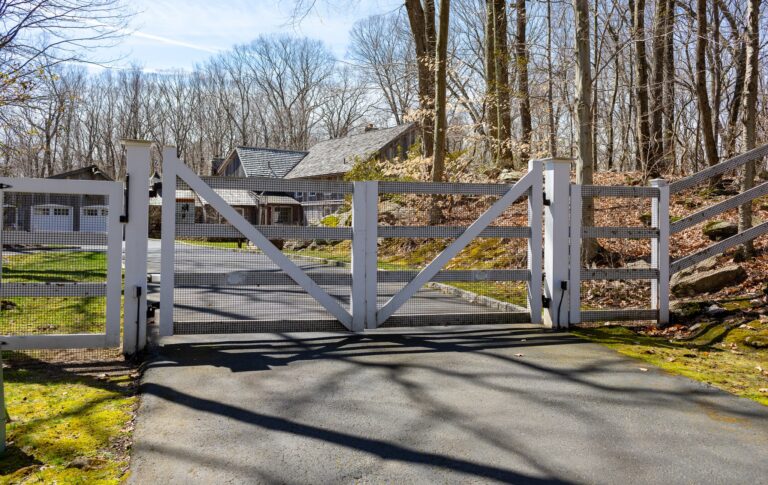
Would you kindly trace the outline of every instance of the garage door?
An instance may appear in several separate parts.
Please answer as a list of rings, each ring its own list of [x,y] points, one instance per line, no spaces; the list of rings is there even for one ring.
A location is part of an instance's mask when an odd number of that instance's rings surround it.
[[[73,208],[70,206],[51,204],[32,206],[31,227],[33,232],[60,231],[73,231]]]
[[[106,232],[107,228],[107,223],[108,209],[106,206],[98,205],[86,206],[81,209],[80,222],[80,231],[85,232]]]

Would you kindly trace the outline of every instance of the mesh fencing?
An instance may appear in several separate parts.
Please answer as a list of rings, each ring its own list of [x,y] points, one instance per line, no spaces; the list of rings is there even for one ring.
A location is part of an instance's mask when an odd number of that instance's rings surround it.
[[[174,261],[174,334],[239,332],[344,330],[344,326],[261,250],[254,245],[207,201],[191,190],[179,178],[176,195],[176,229]],[[251,225],[257,227],[284,256],[308,275],[345,309],[349,310],[351,287],[349,263],[351,259],[351,232],[337,221],[331,226],[328,218],[345,202],[344,195],[327,191],[324,183],[304,184],[305,193],[270,193],[252,191],[247,179],[215,180],[215,192]],[[312,204],[327,214],[319,219],[305,212],[299,200],[311,198],[326,204]],[[323,239],[295,238],[314,228]],[[155,262],[150,257],[150,272],[160,272],[159,259]],[[319,201],[317,194],[327,194]]]
[[[249,226],[254,226],[292,263],[301,269],[345,310],[351,311],[352,183],[330,181],[279,181],[278,186],[261,179],[225,178],[203,178],[222,200],[211,203],[178,178],[175,189],[174,326],[175,334],[316,330],[345,330],[341,323],[263,251],[249,242],[249,238],[215,209],[222,201],[234,208]],[[387,325],[433,325],[457,323],[496,323],[529,318],[526,312],[527,248],[527,206],[524,198],[500,215],[487,230],[447,265],[446,270],[422,288],[397,311]],[[417,192],[425,184],[381,184],[395,193],[379,193],[377,222],[379,226],[377,299],[379,309],[407,285],[410,280],[509,188],[505,186],[479,184],[468,188],[477,193],[437,194],[428,193],[408,194],[409,189]],[[149,257],[150,273],[160,273],[159,258]],[[457,189],[449,184],[439,184],[447,191]],[[436,209],[441,216],[433,218]]]
[[[579,289],[581,302],[582,321],[624,320],[628,319],[637,320],[648,316],[651,312],[643,313],[634,310],[649,310],[651,298],[651,279],[655,279],[658,273],[651,268],[651,237],[657,233],[651,229],[651,216],[652,206],[650,196],[658,195],[658,189],[647,187],[592,186],[583,188],[582,220],[584,225],[582,239],[582,255],[580,267],[582,278]],[[584,249],[592,243],[593,256],[589,263],[583,260]],[[612,237],[588,237],[596,235]],[[590,213],[589,201],[593,209]],[[610,271],[619,268],[623,271]]]
[[[109,201],[106,195],[77,194],[32,193],[3,191],[2,224],[2,259],[0,293],[0,336],[35,336],[81,334],[104,334],[106,330],[107,308],[106,286],[107,276],[107,220],[109,213]],[[113,348],[4,351],[3,358],[13,360],[38,360],[48,362],[78,362],[120,359],[120,345]]]
[[[504,211],[479,237],[474,239],[442,268],[441,272],[396,310],[384,326],[405,326],[504,323],[529,321],[527,310],[527,282],[517,280],[527,280],[527,237],[531,237],[528,225],[527,201],[525,196]],[[390,182],[379,184],[378,214],[379,234],[377,267],[378,310],[382,309],[392,297],[405,288],[415,274],[427,267],[433,259],[455,241],[457,237],[508,190],[509,186],[490,184],[422,184]],[[405,278],[394,277],[393,272],[405,272]]]

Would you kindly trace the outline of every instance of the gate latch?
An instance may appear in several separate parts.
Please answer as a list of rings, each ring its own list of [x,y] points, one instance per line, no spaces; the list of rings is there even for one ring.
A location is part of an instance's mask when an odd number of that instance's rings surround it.
[[[0,183],[0,190],[8,189],[12,188],[12,186],[4,183]]]

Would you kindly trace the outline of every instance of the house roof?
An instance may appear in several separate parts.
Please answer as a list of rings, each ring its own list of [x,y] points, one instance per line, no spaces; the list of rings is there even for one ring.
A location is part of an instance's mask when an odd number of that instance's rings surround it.
[[[307,155],[307,152],[301,151],[291,151],[265,148],[247,147],[235,147],[226,159],[219,167],[219,172],[236,157],[240,160],[244,173],[246,177],[260,177],[283,178]]]
[[[409,123],[390,128],[373,130],[359,134],[320,142],[311,147],[308,155],[286,174],[286,178],[299,178],[326,175],[333,175],[346,173],[351,169],[356,159],[363,159],[375,154],[391,142],[415,127],[413,123]]]
[[[77,179],[78,176],[91,174],[99,176],[108,181],[114,180],[109,176],[95,164],[73,170],[52,175],[46,178],[53,179]]]
[[[300,205],[302,204],[293,198],[288,196],[274,195],[259,195],[261,196],[256,196],[260,203],[264,205]]]
[[[256,196],[252,191],[244,189],[230,189],[218,188],[213,190],[228,204],[234,206],[254,206],[258,205]],[[206,200],[197,196],[192,190],[176,189],[176,200],[194,200],[196,207],[202,204],[209,205]],[[154,206],[158,206],[162,205],[162,197],[150,197],[150,205]]]

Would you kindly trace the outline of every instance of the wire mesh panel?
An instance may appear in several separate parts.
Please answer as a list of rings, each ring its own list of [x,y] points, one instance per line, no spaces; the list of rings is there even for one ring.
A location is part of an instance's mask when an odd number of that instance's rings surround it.
[[[659,238],[659,230],[654,224],[652,200],[659,197],[660,189],[655,187],[621,186],[581,186],[577,186],[571,197],[583,198],[582,203],[573,207],[582,223],[580,232],[582,250],[577,255],[573,255],[572,269],[578,277],[571,279],[579,284],[575,289],[582,322],[633,320],[657,320],[658,313],[648,303],[653,303],[652,282],[660,277],[659,269],[654,266],[652,259],[653,241]],[[589,262],[582,259],[585,253],[589,254]]]
[[[527,285],[530,280],[527,251],[531,234],[526,196],[516,202],[504,208],[484,229],[455,255],[441,264],[440,270],[406,300],[383,322],[383,326],[404,326],[530,322]],[[508,192],[512,186],[493,184],[445,184],[382,182],[379,186],[378,208],[377,309],[381,315],[414,282],[415,278],[452,245],[473,224]]]
[[[74,181],[23,179],[4,179],[10,187],[0,192],[2,199],[2,263],[0,275],[0,334],[4,350],[100,348],[118,348],[120,343],[120,280],[121,228],[119,221],[122,205],[122,185],[114,182]]]
[[[330,192],[327,182],[302,183],[295,188],[306,192],[254,190],[253,180],[222,177],[210,183],[221,200],[208,200],[178,177],[175,190],[173,333],[222,333],[266,331],[333,330],[345,329],[338,319],[288,273],[279,261],[275,261],[265,249],[253,243],[251,235],[221,213],[222,203],[236,211],[236,217],[250,229],[258,231],[289,264],[295,266],[345,311],[349,312],[351,285],[350,267],[352,231],[343,223],[330,224],[308,219],[305,207],[298,201],[313,194],[328,194],[326,201],[339,205],[345,204],[344,195]],[[160,272],[159,260],[150,271]],[[163,187],[163,196],[168,197],[169,187]],[[295,187],[277,187],[286,190]]]

